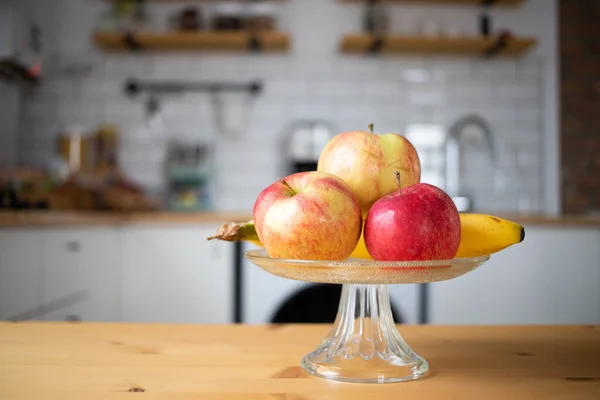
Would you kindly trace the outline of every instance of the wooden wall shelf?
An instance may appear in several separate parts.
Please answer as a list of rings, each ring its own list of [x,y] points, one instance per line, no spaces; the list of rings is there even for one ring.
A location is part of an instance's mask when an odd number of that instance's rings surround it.
[[[487,2],[484,0],[382,0],[383,2],[390,3],[402,3],[419,5],[426,4],[449,5],[459,5],[480,6],[485,4]],[[517,7],[522,5],[526,0],[497,0],[488,2],[493,6],[504,7]],[[365,3],[365,0],[339,0],[345,3]]]
[[[179,32],[163,33],[140,32],[135,34],[112,33],[94,33],[93,40],[97,46],[108,51],[123,51],[127,50],[150,51],[245,51],[283,52],[288,51],[290,44],[290,38],[287,33],[277,32],[265,32],[254,34],[247,32],[209,32],[183,33]]]
[[[379,39],[369,34],[347,34],[342,40],[340,47],[341,52],[345,53],[364,54],[380,52],[384,54],[401,54],[453,56],[485,56],[510,57],[520,57],[537,43],[534,38],[509,38],[503,43],[494,38],[474,37],[432,37],[384,35]]]

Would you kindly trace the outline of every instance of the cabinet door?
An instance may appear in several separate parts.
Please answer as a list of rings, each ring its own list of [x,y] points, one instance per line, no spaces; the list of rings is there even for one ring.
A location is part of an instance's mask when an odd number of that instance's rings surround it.
[[[490,261],[477,270],[451,281],[431,284],[431,323],[451,324],[600,324],[600,231],[588,229],[546,228],[527,228],[525,242],[493,255]]]
[[[43,292],[44,316],[45,320],[102,321],[119,321],[119,316],[120,248],[116,229],[100,229],[85,228],[81,229],[63,229],[49,230],[44,233],[44,279]]]
[[[42,237],[39,231],[15,229],[0,230],[0,320],[13,319],[23,320],[38,319],[40,314],[42,275]]]
[[[214,234],[217,226],[205,225],[201,227],[142,227],[125,229],[123,235],[123,320],[130,322],[182,323],[227,323],[232,321],[232,286],[233,246],[229,243],[205,240],[207,236]]]

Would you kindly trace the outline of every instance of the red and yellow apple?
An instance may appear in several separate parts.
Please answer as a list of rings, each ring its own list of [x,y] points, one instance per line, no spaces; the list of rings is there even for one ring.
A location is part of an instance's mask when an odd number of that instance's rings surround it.
[[[365,214],[378,199],[397,190],[397,186],[393,171],[399,171],[402,176],[402,187],[406,187],[420,182],[421,174],[421,165],[416,149],[408,139],[396,133],[377,134],[363,131],[354,131],[338,134],[329,141],[321,152],[318,162],[318,170],[333,174],[343,179],[352,189],[357,196],[360,207]]]
[[[459,248],[461,237],[461,222],[459,213],[452,199],[442,190],[432,185],[424,183],[419,183],[387,195],[375,202],[367,214],[364,225],[364,238],[367,249],[372,258],[378,261],[446,260],[454,258]]]
[[[355,249],[362,230],[362,215],[356,196],[350,187],[341,179],[331,174],[324,172],[311,171],[292,174],[272,184],[261,192],[254,204],[253,217],[257,233],[269,256],[277,258],[308,260],[346,260]]]

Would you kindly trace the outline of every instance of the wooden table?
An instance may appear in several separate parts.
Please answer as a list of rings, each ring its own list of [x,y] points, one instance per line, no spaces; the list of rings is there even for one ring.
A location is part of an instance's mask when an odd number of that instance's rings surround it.
[[[544,327],[465,327],[401,326],[400,331],[413,348],[429,361],[432,371],[428,378],[413,382],[378,385],[365,385],[330,382],[307,376],[299,366],[300,359],[323,339],[329,328],[325,325],[220,326],[117,324],[0,323],[0,399],[50,400],[55,399],[203,399],[288,400],[331,399],[411,399],[600,399],[600,326]]]

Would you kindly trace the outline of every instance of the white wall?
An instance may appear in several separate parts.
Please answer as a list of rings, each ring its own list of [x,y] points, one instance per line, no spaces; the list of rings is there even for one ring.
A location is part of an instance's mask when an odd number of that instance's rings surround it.
[[[558,214],[561,209],[559,128],[560,129],[559,75],[560,71],[559,54],[559,35],[558,4],[556,0],[529,0],[524,5],[522,13],[497,12],[497,23],[514,27],[514,29],[523,34],[535,36],[539,39],[539,45],[531,57],[538,57],[544,64],[540,78],[540,95],[542,143],[540,143],[544,168],[543,178],[544,192],[544,211],[550,214]]]
[[[133,178],[151,187],[159,186],[165,142],[170,136],[214,140],[216,145],[217,208],[249,211],[259,190],[282,175],[279,141],[286,126],[293,119],[322,118],[332,121],[338,130],[365,129],[368,123],[375,122],[377,130],[403,132],[408,123],[434,123],[448,126],[467,112],[477,112],[490,121],[498,145],[498,160],[503,190],[494,190],[493,168],[483,160],[467,173],[467,182],[474,197],[490,211],[558,211],[557,105],[556,0],[530,0],[520,9],[494,10],[494,28],[511,28],[517,34],[531,34],[538,38],[540,46],[523,60],[482,60],[400,57],[371,58],[339,55],[337,49],[340,35],[360,29],[361,5],[348,5],[332,0],[291,0],[281,4],[280,25],[293,36],[292,52],[280,55],[139,54],[103,54],[90,45],[89,35],[107,6],[105,2],[93,0],[53,0],[51,47],[46,65],[51,76],[25,112],[20,157],[22,162],[39,162],[52,151],[56,134],[62,127],[75,124],[93,128],[101,122],[116,122],[123,128],[121,163]],[[130,76],[160,79],[217,80],[247,80],[258,77],[265,81],[266,89],[253,105],[252,119],[242,137],[233,139],[221,137],[213,121],[213,111],[208,95],[191,95],[169,101],[164,106],[164,131],[149,129],[141,102],[124,97],[122,89],[123,81]],[[457,6],[414,6],[399,5],[390,7],[394,31],[413,32],[423,19],[436,20],[443,26],[461,29],[465,33],[477,33],[478,8]],[[88,62],[95,68],[90,75],[79,78],[59,72],[73,62]],[[157,21],[178,7],[178,3],[153,5]],[[210,3],[195,3],[210,12]],[[415,75],[426,78],[415,82]]]
[[[20,100],[21,96],[19,87],[0,81],[0,168],[9,168],[14,166],[17,160],[17,139],[19,124]]]

